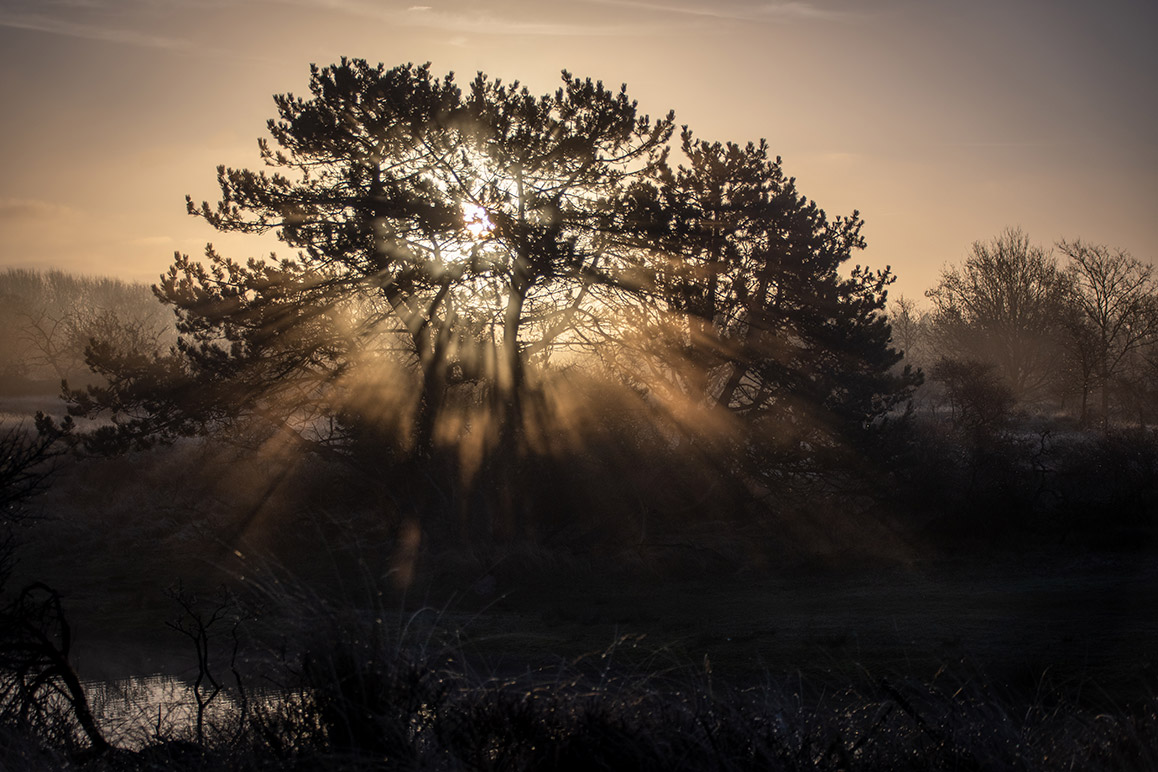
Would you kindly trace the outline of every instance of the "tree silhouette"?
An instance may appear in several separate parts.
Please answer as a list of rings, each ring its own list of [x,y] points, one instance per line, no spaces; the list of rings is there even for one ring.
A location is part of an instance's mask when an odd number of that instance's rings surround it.
[[[1072,283],[1072,299],[1076,312],[1071,326],[1071,346],[1083,368],[1081,421],[1087,421],[1087,397],[1092,388],[1101,387],[1101,408],[1103,427],[1108,420],[1111,381],[1125,370],[1133,354],[1158,340],[1158,287],[1153,278],[1153,267],[1145,265],[1120,250],[1114,251],[1105,246],[1062,241],[1058,248],[1070,258],[1067,273]]]
[[[926,293],[935,307],[934,329],[942,356],[973,362],[991,362],[1016,399],[1023,400],[1038,396],[1054,376],[1058,364],[1069,283],[1050,254],[1030,244],[1028,237],[1018,229],[1008,229],[990,242],[975,242],[969,256],[961,266],[947,269],[936,287]]]
[[[545,410],[542,390],[563,372],[597,372],[599,360],[636,389],[640,416],[673,399],[690,408],[680,420],[686,430],[699,420],[736,427],[701,448],[737,479],[767,467],[772,446],[796,457],[853,440],[909,394],[919,377],[890,371],[899,360],[883,310],[890,272],[841,271],[853,252],[863,247],[859,215],[833,220],[798,192],[762,143],[744,146],[703,143],[685,129],[680,147],[688,163],[673,169],[667,162],[673,117],[652,121],[625,94],[563,72],[561,88],[543,97],[480,74],[464,89],[413,64],[390,69],[344,58],[339,65],[311,69],[309,98],[281,95],[260,155],[273,172],[219,168],[220,202],[188,203],[188,210],[222,232],[275,233],[296,255],[236,262],[208,247],[203,262],[179,254],[154,291],[177,315],[180,340],[169,353],[155,357],[98,342],[89,349],[89,362],[108,384],[69,393],[75,415],[111,414],[113,422],[89,434],[90,447],[116,449],[229,428],[259,442],[278,435],[317,451],[363,458],[374,469],[403,466],[422,472],[446,466],[471,443],[488,487],[513,496],[533,436],[555,428],[529,420]]]
[[[824,211],[797,191],[795,180],[784,176],[779,158],[769,159],[766,142],[745,145],[710,143],[697,139],[685,128],[681,142],[688,165],[661,171],[655,198],[665,215],[651,219],[663,225],[655,273],[659,312],[647,327],[649,348],[668,364],[649,371],[666,375],[670,386],[700,411],[721,411],[733,417],[737,437],[769,439],[791,458],[803,458],[802,448],[830,447],[847,441],[908,396],[921,377],[909,371],[889,373],[902,356],[890,346],[890,328],[883,312],[891,273],[855,267],[847,278],[839,273],[854,251],[864,247],[859,214],[829,220]]]
[[[237,263],[208,248],[204,265],[179,254],[156,292],[177,310],[182,339],[172,368],[187,374],[187,390],[216,397],[188,401],[217,405],[229,391],[231,408],[216,418],[261,412],[274,423],[310,416],[336,383],[387,383],[400,376],[391,366],[401,360],[415,381],[408,434],[414,454],[429,455],[450,392],[457,387],[493,404],[505,443],[519,431],[527,363],[545,359],[573,327],[579,310],[603,286],[630,287],[633,267],[613,201],[624,181],[645,171],[662,156],[672,120],[650,121],[625,94],[566,74],[557,92],[537,98],[521,87],[478,76],[463,94],[452,78],[432,78],[428,66],[374,67],[355,59],[335,66],[311,70],[309,100],[286,94],[275,99],[279,118],[268,123],[273,142],[260,141],[261,156],[276,173],[218,168],[221,201],[187,206],[218,230],[257,233],[273,230],[297,257]],[[116,382],[116,352],[104,352],[94,363],[114,379],[113,392],[130,392],[132,384]],[[383,391],[368,405],[346,404],[347,413],[375,411],[398,395]]]

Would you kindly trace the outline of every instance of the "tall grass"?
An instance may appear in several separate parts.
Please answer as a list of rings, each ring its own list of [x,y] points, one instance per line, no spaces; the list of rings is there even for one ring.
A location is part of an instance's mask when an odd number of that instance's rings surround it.
[[[305,589],[272,583],[263,588],[267,601],[284,605],[269,611],[268,626],[249,640],[255,645],[239,679],[201,727],[192,712],[169,714],[130,750],[116,747],[102,753],[88,752],[64,706],[45,703],[48,720],[23,723],[8,705],[0,706],[0,766],[6,769],[362,770],[367,769],[474,770],[1149,770],[1158,768],[1158,695],[1119,704],[1104,696],[1082,697],[1044,680],[1034,695],[1006,693],[975,667],[947,668],[929,680],[864,672],[846,679],[816,673],[724,679],[713,673],[711,663],[678,662],[665,651],[640,652],[641,641],[626,636],[587,656],[520,668],[488,668],[465,636],[432,610],[392,616],[381,605],[337,606]],[[220,672],[238,662],[208,658],[206,665]]]

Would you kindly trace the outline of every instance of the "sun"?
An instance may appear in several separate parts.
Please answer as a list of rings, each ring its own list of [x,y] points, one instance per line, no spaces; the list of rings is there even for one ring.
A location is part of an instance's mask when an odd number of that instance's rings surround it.
[[[471,203],[463,203],[463,218],[465,228],[471,239],[477,241],[483,240],[490,234],[494,227],[493,223],[489,218],[487,210],[481,206]]]

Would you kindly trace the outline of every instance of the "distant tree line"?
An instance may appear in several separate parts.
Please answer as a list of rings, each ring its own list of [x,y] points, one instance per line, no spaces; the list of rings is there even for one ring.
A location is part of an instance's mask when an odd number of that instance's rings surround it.
[[[172,341],[172,313],[159,304],[148,286],[108,277],[79,276],[56,270],[43,271],[9,269],[0,273],[0,328],[5,332],[0,338],[0,392],[44,391],[46,382],[54,392],[62,379],[87,380],[89,369],[85,362],[85,351],[93,340],[106,341],[128,350],[156,352]]]
[[[1158,416],[1158,286],[1153,267],[1111,247],[1078,241],[1059,241],[1060,261],[1052,251],[1033,244],[1021,230],[1010,229],[988,242],[976,242],[963,264],[947,268],[936,286],[925,293],[931,304],[923,307],[907,298],[899,298],[890,308],[895,341],[906,353],[906,361],[920,366],[931,376],[925,400],[948,407],[955,421],[978,426],[992,426],[1008,420],[1016,409],[1076,419],[1082,426],[1153,425]]]

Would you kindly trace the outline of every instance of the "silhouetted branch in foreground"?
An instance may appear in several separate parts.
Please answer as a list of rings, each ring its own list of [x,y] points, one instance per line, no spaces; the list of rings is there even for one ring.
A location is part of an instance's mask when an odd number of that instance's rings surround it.
[[[205,716],[210,705],[220,694],[224,687],[210,668],[211,640],[219,623],[228,623],[231,643],[230,668],[235,680],[239,697],[238,727],[244,727],[248,705],[237,660],[240,645],[239,630],[240,625],[239,602],[235,595],[224,588],[217,594],[207,600],[177,584],[168,590],[167,595],[180,606],[182,613],[176,620],[167,622],[168,626],[188,638],[194,645],[197,661],[197,675],[193,685],[193,693],[196,704],[196,743],[202,747],[205,742]]]
[[[81,756],[100,756],[112,748],[96,723],[80,680],[69,661],[72,638],[71,629],[63,613],[59,592],[37,581],[25,587],[13,602],[0,611],[0,716],[7,714],[21,726],[28,727],[34,725],[51,731],[60,717],[52,715],[60,697],[89,742],[89,748]],[[57,738],[69,745],[71,738]]]

